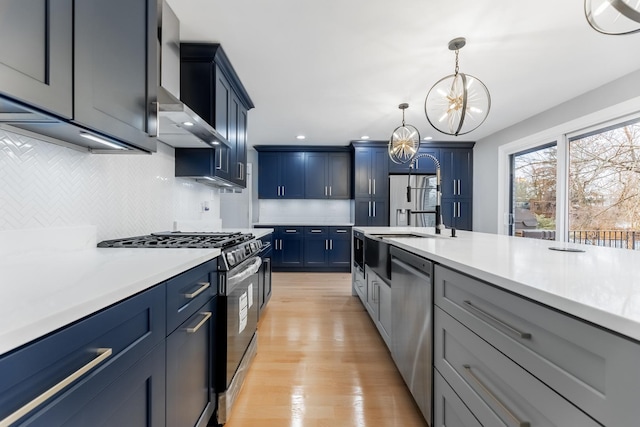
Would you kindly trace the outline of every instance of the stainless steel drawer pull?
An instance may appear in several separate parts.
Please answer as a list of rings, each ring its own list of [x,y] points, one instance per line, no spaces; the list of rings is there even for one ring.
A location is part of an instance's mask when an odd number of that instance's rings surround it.
[[[527,332],[523,332],[506,323],[490,314],[475,306],[469,301],[465,299],[464,304],[465,306],[472,311],[477,314],[488,319],[493,322],[496,323],[505,329],[510,333],[515,336],[522,339],[531,339],[532,335]]]
[[[199,294],[203,292],[208,288],[210,287],[210,283],[208,282],[200,282],[197,284],[201,287],[194,292],[185,294],[186,299],[192,299],[199,295]]]
[[[468,365],[463,365],[464,368],[468,375],[481,390],[493,400],[496,405],[513,421],[515,426],[522,427],[530,427],[530,423],[526,421],[522,421],[520,420],[487,388],[473,372],[471,367]]]
[[[286,229],[285,232],[288,233],[295,233],[298,231],[295,229]]]
[[[322,233],[322,230],[317,229],[313,229],[312,231],[311,229],[311,233]]]
[[[336,230],[336,233],[347,233],[347,230],[339,229],[340,230]]]
[[[29,413],[55,395],[63,390],[93,368],[101,363],[112,355],[113,348],[97,348],[97,357],[76,371],[23,406],[5,418],[0,421],[0,427],[8,427]]]
[[[203,313],[199,313],[204,316],[200,322],[196,325],[192,327],[185,328],[185,331],[190,334],[196,333],[209,319],[212,315],[212,313],[210,312],[201,312]]]

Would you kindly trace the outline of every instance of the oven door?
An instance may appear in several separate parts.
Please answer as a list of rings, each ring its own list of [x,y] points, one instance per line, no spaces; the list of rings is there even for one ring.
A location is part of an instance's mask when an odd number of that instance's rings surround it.
[[[227,342],[226,361],[226,388],[228,388],[257,329],[257,324],[259,304],[258,297],[259,270],[262,263],[260,257],[254,257],[247,260],[228,272],[227,277],[226,318],[226,338]]]

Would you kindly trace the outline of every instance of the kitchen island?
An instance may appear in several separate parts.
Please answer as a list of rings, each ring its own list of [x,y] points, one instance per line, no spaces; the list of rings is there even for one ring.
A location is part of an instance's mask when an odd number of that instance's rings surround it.
[[[433,302],[425,301],[424,311],[432,310],[434,383],[433,418],[435,425],[444,425],[443,419],[460,418],[462,425],[580,425],[635,426],[640,415],[635,396],[640,395],[640,377],[636,366],[640,353],[640,271],[640,252],[617,249],[460,231],[452,238],[449,229],[436,236],[433,228],[377,227],[354,227],[367,236],[378,234],[397,234],[382,239],[388,245],[432,262]],[[390,280],[383,279],[365,265],[365,281],[388,282],[393,302],[397,300],[393,271]],[[390,329],[394,333],[399,329],[397,312],[389,317],[395,322]],[[379,289],[373,299],[381,305],[382,295]],[[360,280],[356,269],[354,273],[354,290]],[[585,252],[550,251],[549,247]],[[398,236],[404,233],[418,234],[425,237]],[[369,286],[359,286],[359,297]],[[392,333],[390,349],[394,353],[394,338]]]

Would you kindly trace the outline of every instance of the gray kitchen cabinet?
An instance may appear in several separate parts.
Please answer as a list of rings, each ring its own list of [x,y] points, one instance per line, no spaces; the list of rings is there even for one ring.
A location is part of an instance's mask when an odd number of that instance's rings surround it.
[[[434,311],[434,366],[483,426],[490,427],[504,426],[555,427],[575,426],[588,427],[599,427],[598,423],[549,387],[438,307]]]
[[[482,427],[478,420],[464,403],[437,371],[434,374],[434,426],[443,427]]]
[[[0,93],[23,103],[29,104],[70,120],[73,114],[72,104],[73,72],[72,40],[73,24],[73,0],[3,0],[2,5],[2,21],[0,31]]]
[[[365,306],[371,318],[388,348],[390,349],[391,343],[391,287],[375,273],[367,267],[366,279],[367,289],[366,293]]]
[[[366,304],[367,282],[365,275],[360,269],[356,268],[352,270],[352,277],[353,287],[361,301],[364,306]]]
[[[640,418],[640,410],[635,397],[640,395],[640,374],[635,366],[640,357],[640,345],[596,326],[571,317],[442,266],[435,266],[435,304],[490,344],[603,425],[612,426],[635,426]]]

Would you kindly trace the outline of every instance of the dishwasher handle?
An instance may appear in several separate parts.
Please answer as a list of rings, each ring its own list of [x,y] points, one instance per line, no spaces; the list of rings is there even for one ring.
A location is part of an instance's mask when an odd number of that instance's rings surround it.
[[[423,275],[430,277],[434,276],[433,275],[433,263],[426,259],[413,254],[406,251],[393,246],[391,246],[389,250],[390,255],[392,264],[396,260],[401,260],[405,265],[410,266],[414,269],[418,271]]]

